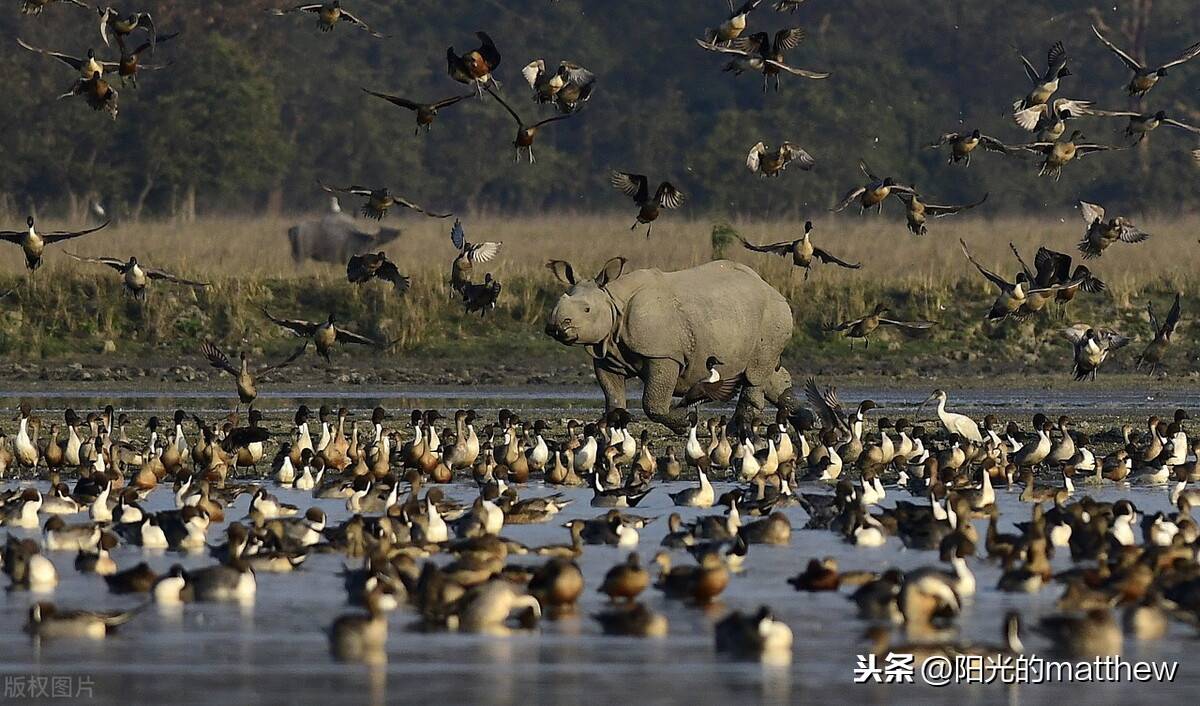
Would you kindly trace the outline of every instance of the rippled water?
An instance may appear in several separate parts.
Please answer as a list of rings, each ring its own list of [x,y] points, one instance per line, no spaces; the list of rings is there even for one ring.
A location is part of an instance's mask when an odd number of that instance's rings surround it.
[[[596,590],[605,571],[625,555],[613,547],[588,547],[579,562],[587,584],[578,617],[543,622],[538,630],[506,638],[407,632],[413,614],[402,608],[391,615],[386,665],[374,668],[332,661],[323,629],[347,609],[339,573],[345,558],[339,555],[315,555],[291,575],[259,574],[257,599],[251,608],[217,604],[188,605],[181,610],[147,609],[103,643],[32,641],[21,632],[29,602],[40,597],[7,591],[0,599],[0,680],[9,688],[28,675],[87,677],[95,702],[274,703],[384,702],[511,703],[714,703],[830,701],[941,703],[1043,703],[1053,698],[1127,702],[1195,692],[1200,674],[1190,657],[1195,645],[1193,629],[1174,625],[1167,639],[1145,645],[1126,640],[1127,658],[1182,661],[1175,685],[968,686],[939,689],[915,686],[852,685],[855,655],[867,652],[853,605],[840,593],[797,594],[785,581],[814,556],[836,555],[843,569],[911,568],[937,563],[933,552],[904,549],[897,539],[878,549],[855,549],[824,531],[795,530],[790,547],[752,546],[745,573],[733,578],[718,607],[706,612],[664,600],[652,588],[642,597],[670,620],[670,636],[660,641],[605,637],[588,615],[604,605]],[[729,661],[715,655],[711,625],[730,609],[752,610],[765,602],[795,631],[794,660],[784,667]],[[979,592],[960,619],[962,639],[997,642],[1003,611],[1019,608],[1028,625],[1054,608],[1058,585],[1029,596],[994,591],[1000,568],[977,558],[970,561],[979,581]],[[139,599],[108,594],[102,578],[73,570],[73,553],[50,553],[62,581],[49,598],[64,607],[129,608]],[[575,502],[550,524],[505,527],[504,535],[531,545],[568,540],[560,522],[602,513],[588,506],[591,491],[565,489]],[[640,553],[648,562],[666,531],[666,515],[673,510],[668,494],[688,484],[666,482],[656,488],[636,512],[660,518],[641,533]],[[435,397],[418,390],[401,399],[427,400],[443,407],[466,405],[469,400],[492,400],[496,407],[530,404],[539,409],[565,411],[549,397],[488,397],[475,390],[470,398]],[[161,572],[177,561],[193,567],[212,563],[208,558],[119,547],[113,555],[122,569],[144,560]],[[1129,495],[1144,512],[1168,508],[1165,489],[1133,489],[1081,488],[1104,500]],[[277,489],[281,501],[325,508],[332,524],[348,517],[342,501],[312,500],[307,493]],[[1001,490],[1002,528],[1028,517],[1029,507]],[[1049,646],[1027,628],[1022,637],[1028,652],[1043,653]],[[169,507],[171,495],[159,489],[147,501],[148,510]],[[451,497],[469,502],[475,488],[461,483],[448,489]],[[525,497],[552,493],[538,481],[516,489]],[[87,401],[63,395],[43,405],[57,408]],[[248,500],[244,495],[226,515],[233,520],[245,514]],[[806,517],[800,508],[786,509],[794,527],[802,527]],[[384,398],[393,409],[398,398],[376,393],[362,407]],[[203,397],[176,396],[165,400],[159,409],[173,409],[177,400]],[[1037,397],[1008,396],[1016,409]],[[684,519],[715,511],[681,509]],[[1054,568],[1067,568],[1070,559],[1061,551]],[[1104,404],[1123,404],[1120,397],[1104,394]],[[908,496],[893,490],[883,505]],[[537,558],[510,557],[513,563],[537,563]],[[209,530],[214,541],[223,532],[223,523]],[[1189,398],[1181,394],[1179,401],[1161,402],[1167,410]],[[895,398],[919,402],[921,393]],[[981,395],[975,403],[994,403]]]

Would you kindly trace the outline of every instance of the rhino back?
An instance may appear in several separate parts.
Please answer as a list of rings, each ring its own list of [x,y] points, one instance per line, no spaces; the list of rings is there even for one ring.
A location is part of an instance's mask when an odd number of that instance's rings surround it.
[[[656,270],[638,270],[628,276],[637,278],[627,284],[631,292],[626,306],[622,337],[625,344],[643,356],[673,359],[686,367],[682,383],[690,384],[704,375],[704,363],[709,355],[715,355],[732,368],[759,368],[760,359],[776,359],[791,333],[792,315],[786,299],[748,266],[728,261],[714,261],[690,269],[664,273]],[[626,282],[624,275],[613,285]]]

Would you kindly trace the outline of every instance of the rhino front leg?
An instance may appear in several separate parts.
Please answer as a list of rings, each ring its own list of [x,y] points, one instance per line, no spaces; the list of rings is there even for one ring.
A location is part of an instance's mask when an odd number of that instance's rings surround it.
[[[623,376],[601,367],[600,361],[596,359],[594,368],[597,380],[605,397],[606,412],[610,412],[616,408],[627,408],[626,380]]]
[[[688,427],[683,409],[672,409],[671,404],[674,391],[679,379],[681,368],[679,364],[667,359],[653,359],[647,361],[643,370],[643,409],[649,419],[664,425],[677,434],[685,433]]]

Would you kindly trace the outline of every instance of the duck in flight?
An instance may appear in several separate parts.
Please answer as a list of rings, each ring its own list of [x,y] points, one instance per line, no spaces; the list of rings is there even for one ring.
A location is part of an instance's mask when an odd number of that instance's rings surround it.
[[[845,332],[846,337],[852,339],[856,338],[861,339],[865,342],[865,347],[869,348],[869,336],[884,325],[913,330],[924,330],[935,326],[937,322],[924,320],[908,321],[893,320],[882,316],[891,310],[883,303],[877,303],[871,313],[863,317],[846,321],[838,324],[826,326],[825,330],[832,332]]]
[[[1195,43],[1184,50],[1171,60],[1156,66],[1144,64],[1136,60],[1128,53],[1122,50],[1104,36],[1094,24],[1091,27],[1093,32],[1100,41],[1122,61],[1133,74],[1126,88],[1129,95],[1133,97],[1140,97],[1146,95],[1151,89],[1155,87],[1161,78],[1167,76],[1167,70],[1184,63],[1200,55],[1200,42]]]
[[[725,379],[717,369],[724,364],[717,356],[708,356],[705,365],[708,375],[691,386],[684,395],[677,407],[684,408],[709,402],[725,403],[731,401],[745,382],[745,377],[743,373]]]
[[[882,179],[874,175],[864,160],[859,159],[859,168],[870,181],[866,184],[848,192],[841,202],[831,210],[838,213],[857,200],[860,205],[860,213],[873,207],[877,207],[877,212],[881,212],[883,203],[889,195],[904,193],[915,194],[915,190],[911,187],[897,183],[894,178],[889,176]]]
[[[383,219],[392,207],[401,207],[409,209],[433,218],[448,218],[454,213],[440,213],[429,211],[418,205],[402,197],[393,195],[387,187],[371,188],[354,185],[347,187],[334,187],[318,182],[322,189],[333,194],[347,194],[366,197],[367,199],[361,210],[363,216],[374,219],[378,221]]]
[[[377,253],[368,253],[352,256],[347,265],[347,276],[349,282],[357,284],[366,283],[375,277],[392,283],[395,290],[402,294],[410,287],[410,277],[401,274],[395,264],[382,251]]]
[[[261,377],[273,371],[281,369],[293,363],[306,351],[309,340],[305,340],[303,344],[285,360],[251,370],[246,352],[243,350],[240,354],[240,367],[235,367],[221,350],[211,343],[205,341],[201,346],[201,353],[208,361],[212,367],[225,372],[234,377],[238,396],[242,404],[251,404],[257,397],[256,377]]]
[[[1116,242],[1139,243],[1149,238],[1149,234],[1142,230],[1125,217],[1120,216],[1105,220],[1105,209],[1101,205],[1080,201],[1079,206],[1081,216],[1088,225],[1083,240],[1077,245],[1085,259],[1100,257],[1107,248]]]
[[[338,326],[334,314],[330,313],[326,320],[314,322],[298,319],[287,319],[274,316],[264,308],[259,307],[265,317],[273,323],[292,332],[296,335],[312,340],[318,353],[327,363],[331,363],[330,355],[336,342],[341,342],[372,346],[377,344],[373,339]]]
[[[117,271],[121,276],[124,290],[138,300],[145,301],[147,289],[151,281],[162,281],[200,288],[208,287],[209,283],[186,279],[162,270],[143,266],[135,256],[130,256],[127,260],[111,257],[85,257],[68,252],[64,253],[77,261],[105,265]]]
[[[532,147],[538,130],[545,125],[568,118],[573,113],[564,113],[544,119],[532,124],[526,123],[516,111],[494,91],[490,87],[486,87],[487,92],[509,113],[517,124],[517,132],[512,144],[515,149],[515,161],[519,162],[522,150],[527,152],[530,165],[536,162]]]
[[[416,123],[415,134],[419,134],[422,127],[429,131],[439,111],[474,95],[470,94],[449,97],[432,103],[422,103],[399,96],[373,91],[362,87],[362,90],[370,95],[380,98],[400,107],[414,112]]]
[[[814,227],[812,221],[806,221],[802,237],[792,241],[786,241],[765,245],[756,245],[745,240],[739,233],[735,235],[746,249],[756,252],[774,254],[783,257],[791,256],[793,265],[805,269],[804,280],[808,278],[812,265],[815,260],[828,264],[832,264],[849,269],[861,269],[861,263],[851,263],[835,257],[823,249],[814,246],[811,241],[811,233]]]
[[[108,226],[110,221],[106,221],[97,227],[76,231],[56,231],[39,233],[35,227],[35,219],[30,215],[26,221],[28,229],[21,231],[0,231],[0,239],[20,246],[25,256],[26,266],[29,271],[35,271],[42,265],[45,246],[67,240],[84,236],[102,229]]]
[[[629,196],[639,207],[637,218],[630,231],[640,224],[648,224],[646,238],[650,237],[654,221],[659,217],[662,209],[677,209],[684,203],[687,196],[668,181],[661,182],[652,196],[649,190],[649,181],[645,175],[617,171],[613,171],[610,177],[610,182],[615,188]]]
[[[271,13],[280,16],[296,12],[306,12],[315,14],[318,20],[317,25],[321,32],[329,32],[333,30],[337,23],[343,21],[356,26],[376,38],[384,38],[384,35],[376,31],[347,10],[341,7],[340,0],[330,0],[332,2],[304,4],[285,9],[273,9]]]

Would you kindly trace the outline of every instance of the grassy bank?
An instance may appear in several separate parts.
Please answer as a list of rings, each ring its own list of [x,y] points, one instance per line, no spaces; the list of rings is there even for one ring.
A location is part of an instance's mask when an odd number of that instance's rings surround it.
[[[484,318],[466,316],[446,284],[453,254],[446,221],[391,218],[406,230],[386,251],[414,281],[408,294],[397,297],[387,285],[350,286],[340,266],[291,263],[284,232],[296,220],[213,219],[185,225],[163,223],[117,226],[72,243],[82,255],[136,256],[147,264],[213,282],[204,290],[157,285],[144,305],[124,297],[116,273],[104,267],[73,262],[53,246],[42,269],[31,279],[22,272],[19,251],[10,247],[0,270],[0,291],[18,288],[0,303],[0,359],[53,363],[74,360],[116,347],[107,357],[115,362],[177,359],[207,338],[233,349],[244,347],[274,355],[295,345],[289,334],[265,323],[257,305],[279,316],[319,319],[335,311],[345,326],[394,345],[385,353],[345,348],[338,363],[345,366],[457,361],[478,366],[508,359],[578,362],[541,333],[543,316],[562,291],[543,265],[548,258],[568,259],[582,272],[593,273],[608,256],[625,255],[633,267],[681,268],[709,260],[723,246],[711,223],[663,220],[650,240],[628,229],[628,218],[560,216],[521,219],[474,217],[464,221],[470,241],[504,240],[504,250],[490,268],[504,285],[499,308]],[[879,217],[831,217],[817,222],[814,242],[841,258],[864,263],[859,271],[817,265],[807,281],[782,258],[746,252],[734,241],[723,245],[724,256],[750,264],[792,302],[797,325],[786,359],[798,370],[828,373],[890,374],[1044,372],[1067,367],[1068,347],[1056,334],[1064,323],[1048,313],[1023,323],[986,324],[981,317],[996,293],[961,255],[957,240],[963,237],[981,262],[1010,278],[1018,268],[1007,247],[1011,240],[1029,263],[1040,244],[1071,254],[1083,228],[1079,217],[1067,212],[1065,222],[948,220],[932,224],[929,236],[910,237],[894,211]],[[1113,357],[1113,372],[1132,367],[1132,358],[1150,335],[1145,303],[1152,299],[1163,317],[1175,290],[1185,293],[1184,322],[1169,364],[1176,373],[1189,370],[1198,350],[1186,328],[1190,303],[1200,295],[1200,246],[1196,244],[1197,220],[1144,221],[1153,238],[1140,245],[1117,245],[1090,266],[1109,285],[1106,292],[1076,300],[1065,321],[1110,326],[1141,340]],[[824,323],[862,315],[878,300],[892,306],[892,317],[939,320],[940,326],[916,337],[889,330],[876,336],[868,350],[822,331]],[[731,223],[732,228],[753,242],[770,242],[797,237],[800,223]]]

